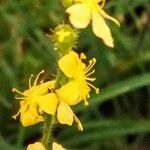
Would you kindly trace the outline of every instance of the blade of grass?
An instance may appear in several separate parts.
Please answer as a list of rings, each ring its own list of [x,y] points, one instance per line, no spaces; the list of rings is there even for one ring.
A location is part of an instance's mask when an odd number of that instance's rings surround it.
[[[71,134],[67,134],[68,133],[62,134],[62,139],[65,139],[64,144],[65,144],[72,147],[74,145],[81,143],[86,143],[95,141],[102,140],[110,139],[127,135],[136,134],[141,133],[150,132],[150,121],[148,120],[130,120],[124,119],[126,120],[102,120],[91,122],[87,122],[85,125],[85,129],[82,134],[78,132],[78,134],[74,129],[75,134],[74,135],[73,133],[73,129],[72,131],[70,130],[64,132],[68,132],[73,134]],[[71,138],[70,136],[71,135]]]

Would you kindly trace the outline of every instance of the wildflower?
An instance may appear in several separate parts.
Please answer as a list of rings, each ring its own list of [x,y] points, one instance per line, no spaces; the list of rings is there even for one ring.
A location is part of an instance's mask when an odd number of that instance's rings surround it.
[[[52,150],[66,150],[66,149],[62,147],[63,146],[55,142],[53,142],[52,146]]]
[[[89,65],[86,68],[86,65],[81,61],[87,57],[82,53],[81,52],[80,58],[77,53],[73,51],[69,51],[71,52],[69,53],[63,57],[58,61],[58,64],[60,68],[65,75],[70,78],[70,81],[62,87],[60,89],[56,90],[56,92],[64,102],[70,105],[74,105],[83,100],[85,101],[85,105],[89,104],[88,103],[86,99],[90,97],[89,94],[91,87],[94,88],[97,94],[99,93],[99,89],[93,86],[89,81],[93,81],[96,79],[89,76],[95,72],[95,70],[90,71],[95,64],[96,63],[96,59],[94,57],[93,59],[89,61]],[[66,91],[68,92],[65,92]]]
[[[42,70],[37,76],[34,82],[33,86],[31,86],[31,80],[32,76],[30,77],[29,82],[29,89],[24,91],[23,93],[15,89],[12,90],[22,95],[24,97],[16,97],[16,99],[21,99],[20,105],[20,109],[17,114],[12,117],[15,118],[20,114],[20,119],[23,125],[23,126],[27,126],[35,124],[39,122],[44,121],[42,114],[44,112],[53,115],[55,115],[57,110],[57,117],[58,121],[62,124],[65,124],[72,125],[73,121],[75,120],[78,124],[79,129],[82,130],[83,130],[82,126],[79,120],[75,115],[69,105],[61,100],[58,94],[56,94],[53,90],[55,82],[56,81],[50,81],[37,85],[37,82],[40,75],[40,74],[44,72]],[[47,92],[49,88],[50,92],[50,93]],[[65,93],[67,92],[65,91],[64,91]]]
[[[57,118],[59,122],[59,123],[63,124],[67,124],[71,126],[72,125],[74,120],[77,122],[79,130],[83,130],[83,129],[82,125],[80,121],[77,117],[73,112],[69,105],[62,100],[64,99],[61,99],[57,93],[53,92],[49,93],[49,94],[38,97],[38,103],[41,110],[49,114],[54,115],[56,114]],[[65,93],[67,92],[65,91],[64,91]]]
[[[36,142],[32,144],[30,144],[27,146],[27,150],[46,150],[42,143],[40,142]],[[52,145],[52,150],[66,150],[66,149],[62,147],[63,146],[55,142],[53,142]]]
[[[42,143],[40,142],[36,142],[33,144],[29,144],[27,148],[27,150],[46,150]]]
[[[29,89],[24,91],[25,92],[21,92],[14,88],[13,89],[13,90],[11,91],[16,92],[21,95],[21,97],[17,97],[15,98],[21,100],[20,103],[20,109],[17,114],[12,117],[16,119],[19,114],[20,114],[20,119],[23,125],[23,126],[27,126],[35,124],[39,122],[43,121],[43,118],[41,114],[40,116],[39,106],[38,101],[37,101],[39,96],[46,94],[47,94],[48,90],[48,88],[53,86],[54,81],[49,81],[44,83],[40,83],[38,86],[37,84],[39,77],[44,71],[41,71],[37,76],[32,86],[31,84],[31,80],[33,76],[32,74],[29,80]]]
[[[106,14],[104,10],[103,9],[103,5],[104,7],[105,0],[75,0],[75,4],[69,7],[66,11],[69,15],[69,18],[72,25],[77,28],[83,28],[87,27],[91,20],[92,20],[92,27],[94,34],[98,37],[100,37],[107,46],[112,47],[114,46],[113,42],[113,38],[112,37],[111,32],[104,19],[106,18],[107,19],[111,20],[117,24],[118,26],[119,24],[119,22],[117,20],[110,16]]]

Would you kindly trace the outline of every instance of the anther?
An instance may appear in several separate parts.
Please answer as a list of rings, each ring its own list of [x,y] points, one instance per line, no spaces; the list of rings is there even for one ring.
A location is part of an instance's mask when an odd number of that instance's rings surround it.
[[[99,88],[96,88],[96,94],[99,94]]]
[[[80,59],[86,59],[86,55],[83,53],[80,54]]]

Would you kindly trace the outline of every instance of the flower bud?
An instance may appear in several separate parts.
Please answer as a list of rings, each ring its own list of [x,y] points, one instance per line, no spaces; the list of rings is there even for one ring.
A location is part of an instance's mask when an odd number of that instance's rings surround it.
[[[52,36],[50,36],[52,39],[54,45],[54,49],[58,50],[60,52],[61,56],[65,55],[66,54],[75,47],[77,42],[78,36],[78,32],[77,30],[72,28],[71,26],[65,24],[61,24],[63,25],[60,25],[55,28]]]

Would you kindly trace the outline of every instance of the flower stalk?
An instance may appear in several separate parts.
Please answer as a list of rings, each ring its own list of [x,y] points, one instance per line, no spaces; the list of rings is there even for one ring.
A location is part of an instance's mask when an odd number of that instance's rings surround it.
[[[47,115],[45,118],[45,120],[43,132],[42,143],[47,150],[48,144],[53,142],[52,134],[52,130],[51,130],[54,123],[54,117],[50,115]]]

